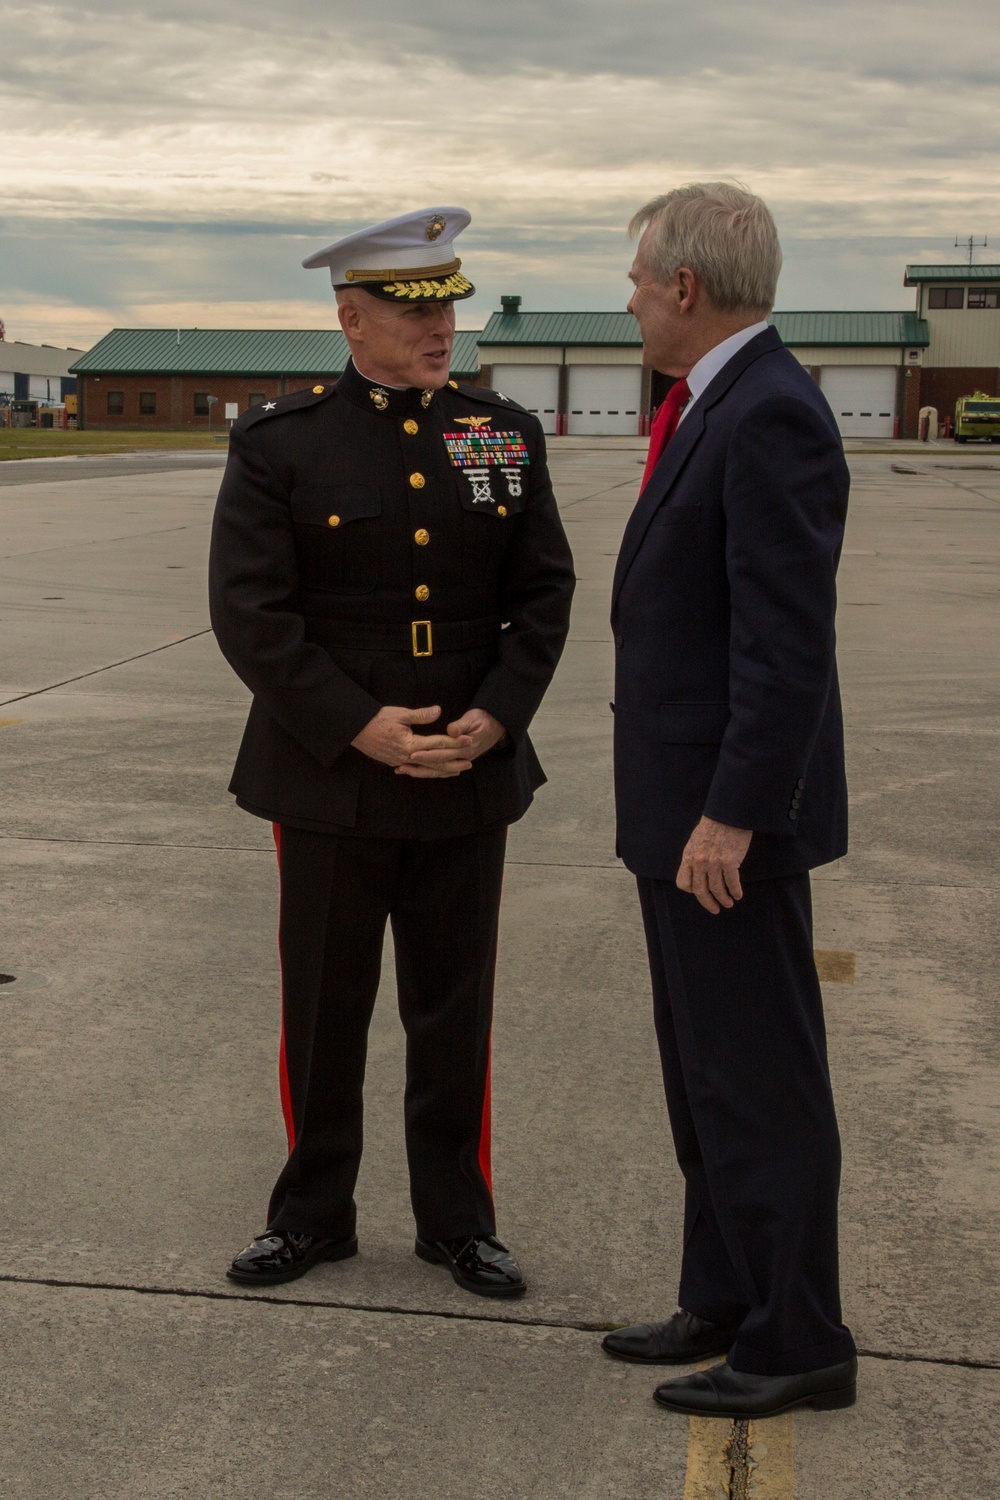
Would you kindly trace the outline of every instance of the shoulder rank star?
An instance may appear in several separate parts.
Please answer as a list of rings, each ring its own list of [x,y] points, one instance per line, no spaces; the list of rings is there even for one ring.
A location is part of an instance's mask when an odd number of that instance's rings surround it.
[[[268,411],[276,409],[276,403],[272,401],[267,401],[269,402],[264,403],[262,408],[264,411]]]
[[[465,417],[455,417],[455,421],[469,426],[477,431],[489,425],[492,418],[480,416],[467,416]]]

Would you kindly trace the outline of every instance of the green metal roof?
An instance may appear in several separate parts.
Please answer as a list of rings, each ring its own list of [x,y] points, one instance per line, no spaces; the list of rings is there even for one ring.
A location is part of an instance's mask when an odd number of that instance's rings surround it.
[[[775,312],[772,316],[773,324],[786,344],[793,346],[900,346],[925,347],[930,343],[929,325],[913,312],[810,311],[806,312]]]
[[[264,376],[339,374],[347,367],[348,347],[340,330],[307,330],[139,329],[115,328],[70,367],[73,373],[227,375]],[[480,335],[478,329],[456,332],[451,369],[457,376],[474,376],[479,368],[477,345]]]
[[[480,345],[509,345],[558,346],[571,345],[632,347],[642,345],[637,325],[631,314],[624,312],[529,312],[510,315],[493,313],[479,340]]]
[[[992,282],[1000,284],[1000,264],[983,264],[971,266],[967,264],[925,265],[914,264],[906,267],[904,286],[914,286],[927,282],[956,282],[960,283],[981,282]]]
[[[480,346],[598,346],[641,347],[637,321],[628,313],[561,313],[523,312],[512,315],[493,313],[480,338]],[[819,312],[774,312],[771,320],[786,344],[804,346],[926,346],[929,342],[928,324],[911,312]]]

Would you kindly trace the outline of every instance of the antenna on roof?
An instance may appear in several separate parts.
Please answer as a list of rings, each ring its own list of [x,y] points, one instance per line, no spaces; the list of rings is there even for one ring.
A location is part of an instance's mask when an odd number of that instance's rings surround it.
[[[966,239],[960,240],[957,236],[954,243],[956,248],[964,248],[968,254],[968,263],[970,267],[973,265],[973,253],[975,248],[986,248],[988,245],[988,240],[985,236],[981,242],[977,242],[972,235]]]

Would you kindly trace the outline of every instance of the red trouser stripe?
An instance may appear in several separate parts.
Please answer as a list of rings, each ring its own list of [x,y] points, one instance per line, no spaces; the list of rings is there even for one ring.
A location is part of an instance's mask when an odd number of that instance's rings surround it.
[[[479,1166],[491,1196],[493,1192],[491,1162],[491,1066],[492,1038],[490,1038],[486,1076],[478,1158]]]
[[[295,1146],[295,1131],[290,1092],[286,1056],[284,1015],[285,1011],[283,966],[281,948],[281,931],[279,922],[278,939],[279,967],[281,978],[281,1029],[279,1051],[279,1085],[281,1105],[287,1135],[289,1154]],[[281,869],[281,825],[275,822],[273,829],[279,872],[279,886]]]

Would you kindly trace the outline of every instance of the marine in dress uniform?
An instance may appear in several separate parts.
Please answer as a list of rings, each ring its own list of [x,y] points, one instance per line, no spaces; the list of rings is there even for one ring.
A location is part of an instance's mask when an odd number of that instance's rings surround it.
[[[393,932],[400,1011],[407,1037],[405,1127],[418,1256],[448,1266],[460,1287],[489,1295],[520,1294],[526,1285],[514,1258],[497,1238],[490,1170],[490,1042],[499,908],[506,833],[545,778],[527,733],[565,644],[573,584],[572,560],[550,484],[540,423],[499,393],[449,380],[450,333],[440,317],[417,355],[443,359],[424,384],[403,387],[351,362],[342,378],[257,406],[235,423],[214,525],[211,561],[212,620],[222,652],[254,696],[230,788],[242,809],[273,822],[279,855],[282,1012],[280,1083],[290,1153],[271,1194],[267,1227],[231,1264],[230,1277],[255,1284],[292,1280],[317,1262],[356,1254],[355,1184],[362,1152],[362,1096],[367,1044],[387,920]],[[412,327],[472,292],[452,247],[469,214],[448,208],[404,216],[329,246],[303,264],[328,266],[337,291],[350,287],[357,318],[377,315],[379,338],[413,339]],[[411,742],[410,755],[381,760],[376,736],[388,718],[390,732]]]

